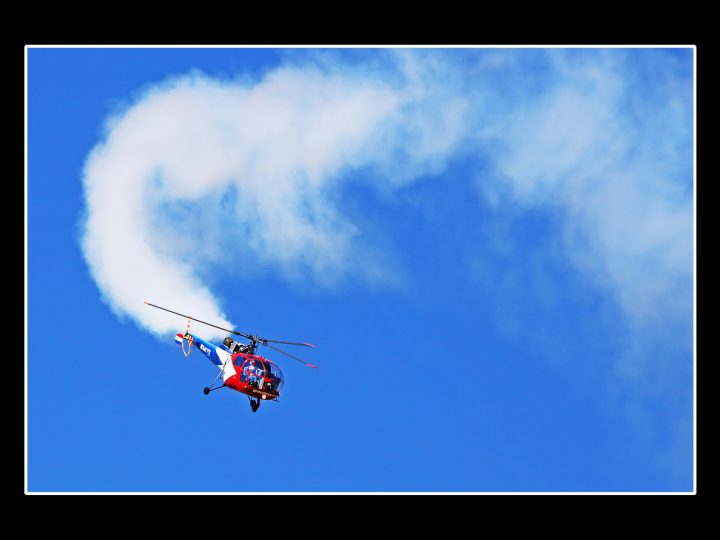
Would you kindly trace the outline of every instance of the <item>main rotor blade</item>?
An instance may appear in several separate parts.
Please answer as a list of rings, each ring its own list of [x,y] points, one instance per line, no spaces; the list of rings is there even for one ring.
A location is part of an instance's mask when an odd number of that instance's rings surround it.
[[[318,367],[314,365],[290,354],[278,348],[268,344],[264,343],[262,343],[266,346],[272,349],[300,362],[308,366],[313,368],[317,368]]]
[[[186,318],[193,320],[200,323],[238,335],[239,335],[248,339],[251,339],[251,336],[240,332],[224,328],[192,317],[191,316],[182,314],[159,306],[153,304],[146,301],[144,301],[145,304],[180,316]]]
[[[260,339],[263,344],[270,343],[288,344],[291,345],[304,346],[308,347],[317,348],[317,346],[313,344],[309,343],[292,342],[284,341],[273,340],[261,338]]]

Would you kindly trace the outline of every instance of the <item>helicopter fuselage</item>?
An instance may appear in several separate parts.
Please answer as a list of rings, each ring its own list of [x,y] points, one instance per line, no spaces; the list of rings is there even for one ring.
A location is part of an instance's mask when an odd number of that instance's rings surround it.
[[[259,400],[276,400],[284,388],[284,376],[280,368],[275,364],[262,356],[238,352],[232,353],[224,346],[215,345],[195,335],[189,334],[177,334],[174,341],[183,347],[185,342],[201,351],[221,372],[224,386],[245,394]]]

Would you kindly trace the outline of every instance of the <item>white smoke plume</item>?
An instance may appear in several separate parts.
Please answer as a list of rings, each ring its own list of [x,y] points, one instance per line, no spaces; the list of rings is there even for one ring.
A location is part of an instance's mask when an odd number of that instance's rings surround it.
[[[687,301],[677,308],[677,298],[684,298],[692,279],[692,206],[685,180],[690,170],[677,168],[678,157],[691,133],[685,90],[660,92],[646,103],[633,95],[622,54],[589,56],[579,60],[560,50],[547,54],[548,75],[533,87],[522,59],[535,52],[477,51],[460,65],[453,52],[399,50],[379,55],[381,67],[353,69],[333,61],[278,67],[258,81],[219,81],[197,73],[151,87],[137,101],[107,122],[106,137],[91,151],[84,173],[87,213],[82,244],[89,267],[106,301],[119,314],[127,314],[154,334],[177,329],[177,317],[143,306],[144,299],[228,326],[221,302],[210,290],[207,268],[242,270],[243,255],[292,277],[299,274],[324,285],[354,273],[368,279],[391,279],[382,263],[364,255],[356,239],[360,227],[337,212],[335,200],[353,170],[370,170],[375,187],[389,192],[409,185],[419,177],[437,174],[453,156],[477,154],[490,161],[498,175],[478,180],[484,194],[507,193],[515,206],[553,205],[564,211],[567,254],[573,262],[613,292],[630,317],[641,321],[654,313],[687,312]],[[665,90],[676,81],[656,67],[657,86]]]
[[[192,315],[229,327],[220,303],[202,279],[203,266],[237,260],[238,252],[249,249],[260,262],[274,264],[290,274],[303,268],[318,283],[331,283],[348,270],[364,272],[369,279],[377,279],[383,271],[350,250],[355,227],[336,212],[331,200],[345,170],[371,166],[391,182],[407,181],[409,169],[415,174],[430,168],[438,169],[460,136],[463,102],[461,97],[446,99],[443,107],[429,113],[426,87],[387,84],[379,78],[329,71],[315,67],[277,69],[255,84],[220,82],[197,73],[150,89],[140,100],[108,122],[106,139],[91,152],[83,174],[88,212],[82,246],[91,271],[108,304],[119,314],[127,314],[152,333],[160,334],[177,329],[177,317],[143,305],[144,300],[176,310],[192,309]],[[396,161],[402,155],[402,169]]]
[[[552,205],[564,212],[567,253],[574,263],[611,291],[630,318],[637,322],[689,313],[692,272],[692,158],[680,152],[691,149],[692,125],[690,86],[673,88],[677,83],[657,74],[649,91],[649,82],[640,89],[625,81],[627,66],[618,65],[618,58],[601,56],[593,64],[569,63],[566,57],[559,55],[552,58],[563,83],[510,115],[503,133],[503,148],[496,163],[515,200],[525,205]],[[644,112],[639,104],[648,99]]]

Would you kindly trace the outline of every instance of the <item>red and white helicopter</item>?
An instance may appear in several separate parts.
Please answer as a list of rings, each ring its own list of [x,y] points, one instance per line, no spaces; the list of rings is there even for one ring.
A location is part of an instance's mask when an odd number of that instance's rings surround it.
[[[317,367],[274,346],[270,343],[302,346],[316,348],[314,344],[265,339],[261,337],[223,328],[170,310],[147,302],[145,304],[180,316],[188,319],[185,333],[178,333],[175,338],[176,343],[181,347],[186,357],[190,355],[194,346],[209,358],[211,362],[219,368],[219,373],[210,385],[202,390],[206,396],[212,391],[227,387],[247,395],[253,412],[257,411],[263,400],[275,401],[284,390],[285,380],[281,367],[256,353],[257,347],[263,345],[313,368]],[[229,336],[224,339],[222,346],[215,345],[189,332],[190,321],[196,321],[247,339],[251,342],[247,344],[238,343]],[[212,386],[222,377],[222,385]]]

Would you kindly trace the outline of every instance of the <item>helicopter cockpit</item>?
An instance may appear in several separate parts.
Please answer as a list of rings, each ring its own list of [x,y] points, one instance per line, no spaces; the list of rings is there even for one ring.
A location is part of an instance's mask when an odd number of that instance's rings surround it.
[[[277,365],[265,359],[253,358],[247,358],[242,355],[235,359],[235,363],[240,369],[240,381],[265,391],[279,394],[283,391],[285,383],[283,371]]]

